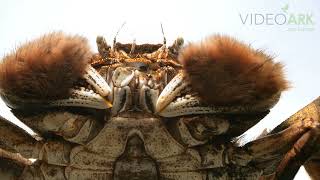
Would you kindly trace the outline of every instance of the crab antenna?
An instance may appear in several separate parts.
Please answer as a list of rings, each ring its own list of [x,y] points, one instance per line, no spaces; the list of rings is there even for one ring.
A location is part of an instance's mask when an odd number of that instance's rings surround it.
[[[166,40],[163,27],[162,23],[159,24],[161,24],[161,28],[163,36],[163,44],[165,48],[166,45]]]
[[[123,23],[119,29],[118,30],[113,40],[113,51],[115,49],[116,43],[116,39],[121,29],[123,28],[126,23],[127,22],[123,22]]]

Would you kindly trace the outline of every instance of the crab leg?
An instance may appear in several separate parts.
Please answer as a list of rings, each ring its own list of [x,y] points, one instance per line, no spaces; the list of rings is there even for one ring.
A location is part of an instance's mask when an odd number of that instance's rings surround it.
[[[0,151],[0,177],[3,179],[13,179],[17,178],[20,174],[22,174],[24,167],[27,166],[31,165],[33,163],[28,159],[24,158],[20,153],[7,151],[10,149],[11,150],[13,144],[10,144],[9,139],[15,137],[9,136],[5,136],[3,137],[8,137],[7,141],[3,142],[2,138],[1,140]],[[10,123],[2,117],[0,115],[0,128],[10,126]],[[18,132],[19,130],[17,129],[13,129]],[[6,148],[8,150],[6,150],[2,148]],[[22,131],[21,128],[20,131]]]
[[[299,169],[301,165],[305,165],[305,167],[310,176],[313,177],[319,176],[319,171],[320,163],[316,159],[319,154],[320,150],[320,128],[315,128],[310,130],[306,133],[295,143],[293,147],[285,156],[278,167],[274,178],[281,179],[293,179]],[[276,128],[271,133],[278,131],[289,126],[294,125],[299,118],[309,118],[319,123],[320,121],[320,98],[318,98],[298,112],[290,118],[281,124]]]
[[[0,116],[0,162],[1,160],[0,167],[0,177],[7,179],[16,179],[22,174],[23,170],[26,166],[31,165],[31,161],[22,156],[27,156],[31,157],[31,153],[27,153],[31,151],[36,142],[32,137],[27,135],[28,134],[18,127],[13,125],[7,120]]]
[[[318,150],[320,146],[319,142],[320,136],[319,138],[320,133],[319,129],[313,129],[311,130],[310,130],[306,133],[295,143],[293,147],[285,156],[278,167],[275,175],[276,179],[294,179],[294,178],[300,167],[302,165],[310,158],[310,155],[314,154]]]
[[[13,178],[15,179],[19,178],[28,179],[48,179],[52,178],[61,179],[67,179],[65,176],[65,170],[66,166],[70,165],[70,158],[69,158],[71,151],[75,144],[53,137],[49,140],[44,141],[37,141],[17,127],[10,123],[4,119],[0,119],[0,157],[1,161],[0,168],[0,177],[7,179]],[[47,117],[47,125],[51,123],[51,129],[47,127],[47,132],[54,129],[60,128],[61,130],[56,130],[57,133],[61,133],[66,139],[80,143],[82,142],[76,139],[84,139],[87,134],[80,128],[71,127],[70,117],[66,118],[60,117],[61,118],[59,122],[54,122],[54,118]],[[81,137],[72,134],[74,130],[81,134]],[[60,122],[68,119],[69,126]],[[36,163],[31,163],[28,159],[37,159]],[[63,124],[62,128],[58,124]],[[80,124],[83,123],[79,118]],[[41,121],[38,125],[45,122]],[[82,127],[87,125],[85,122]],[[88,129],[88,126],[83,128]]]
[[[247,144],[244,147],[250,151],[254,157],[259,157],[265,155],[277,154],[277,153],[286,151],[289,147],[290,147],[299,139],[310,130],[313,128],[317,128],[320,124],[317,122],[313,121],[310,119],[305,119],[300,122],[279,133],[271,134],[267,136],[254,141]]]
[[[274,172],[277,167],[277,165],[281,160],[285,154],[289,151],[296,141],[308,131],[311,127],[303,126],[299,126],[295,127],[291,127],[281,132],[276,134],[272,134],[267,136],[251,142],[241,147],[234,149],[231,148],[228,152],[228,157],[227,163],[230,163],[238,165],[245,166],[251,164],[260,169],[261,168],[263,169],[264,173],[268,174]]]
[[[9,121],[0,117],[0,148],[6,151],[14,153],[19,153],[23,156],[27,158],[33,158],[32,154],[34,146],[38,142],[34,139],[23,130],[17,126],[16,126]]]
[[[10,153],[4,150],[0,149],[0,177],[3,179],[16,179],[22,174],[26,164],[21,161],[29,161],[26,159],[22,158],[22,157],[17,159],[17,157],[18,155],[14,153]],[[21,160],[22,159],[24,160]]]
[[[320,166],[320,150],[310,158],[304,165],[305,168],[309,175],[312,179],[320,179],[320,170],[319,172]],[[320,144],[320,142],[317,143]]]
[[[319,111],[320,107],[320,98],[319,98],[292,116],[276,128],[266,136],[251,142],[238,149],[230,156],[230,160],[238,164],[246,165],[250,163],[252,165],[258,168],[262,168],[264,172],[264,175],[269,175],[275,172],[274,178],[285,179],[292,179],[295,175],[300,167],[314,154],[319,150],[320,119]]]

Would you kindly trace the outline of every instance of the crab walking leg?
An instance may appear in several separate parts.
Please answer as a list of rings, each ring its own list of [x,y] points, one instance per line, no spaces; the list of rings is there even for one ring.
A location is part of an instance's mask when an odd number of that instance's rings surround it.
[[[263,175],[271,174],[276,171],[278,164],[286,153],[288,152],[301,136],[303,136],[309,130],[318,125],[318,123],[310,124],[306,122],[302,122],[283,131],[278,133],[269,135],[251,142],[241,147],[237,147],[229,149],[227,153],[227,163],[235,164],[237,165],[246,166],[251,165],[259,169],[263,169]]]
[[[5,119],[0,116],[0,175],[1,179],[16,179],[22,174],[25,167],[31,165],[31,161],[22,156],[27,156],[31,157],[32,153],[28,153],[33,150],[33,146],[37,143],[34,139],[21,129],[17,126],[15,126]]]
[[[0,150],[1,151],[0,154],[0,176],[2,180],[11,179],[16,179],[22,174],[24,169],[26,165],[22,163],[19,162],[21,161],[16,161],[10,157],[11,158],[3,157],[3,152],[1,152],[5,150]]]
[[[285,156],[278,167],[275,176],[276,179],[290,180],[294,178],[300,167],[309,159],[311,155],[317,152],[320,148],[319,140],[320,138],[320,133],[319,129],[311,129],[306,133],[295,143],[293,147]]]
[[[287,129],[275,134],[272,134],[254,141],[247,144],[242,148],[244,148],[250,151],[254,159],[259,157],[261,156],[270,155],[274,155],[288,151],[297,140],[306,133],[310,130],[314,128],[318,128],[320,125],[320,123],[312,120],[310,119],[303,119],[303,120],[293,125]]]
[[[23,157],[24,156],[20,156],[22,155],[18,153],[13,153],[0,148],[0,158],[5,159],[10,159],[10,160],[15,162],[17,164],[21,166],[30,165],[32,164],[32,161]]]
[[[73,145],[70,143],[60,139],[59,140],[49,140],[45,142],[43,141],[37,141],[21,129],[18,127],[10,123],[5,120],[0,120],[0,147],[3,151],[2,157],[7,158],[11,156],[13,160],[23,162],[28,162],[23,160],[22,158],[31,159],[38,159],[46,162],[50,164],[60,165],[64,166],[68,164],[69,160],[65,156],[71,149]],[[13,156],[12,152],[13,153],[18,153],[21,155]]]
[[[283,122],[271,131],[270,134],[276,133],[281,131],[295,124],[299,123],[302,119],[306,118],[310,118],[314,120],[315,121],[320,122],[320,97],[319,97],[302,109],[297,112],[289,118]]]
[[[14,153],[20,153],[23,157],[28,158],[34,158],[33,155],[33,151],[37,143],[37,141],[28,134],[24,130],[13,124],[10,121],[3,119],[2,120],[0,116],[0,148],[6,151]]]
[[[320,150],[318,150],[318,152],[309,159],[304,165],[305,168],[309,175],[312,179],[320,179]],[[320,144],[320,140],[319,142],[316,143]]]
[[[48,178],[65,179],[65,172],[67,168],[71,164],[72,149],[78,147],[83,147],[80,145],[85,145],[94,138],[95,138],[104,126],[103,119],[104,111],[98,110],[94,110],[92,115],[82,115],[58,111],[39,113],[36,115],[28,115],[17,112],[13,112],[19,119],[30,127],[42,134],[50,134],[51,139],[57,139],[55,140],[47,141],[44,143],[38,143],[34,153],[33,154],[33,158],[39,159],[41,163],[27,168],[27,171],[23,174],[23,178],[28,179],[32,179],[38,176]],[[57,172],[53,175],[49,172]],[[58,136],[63,138],[56,137]]]
[[[246,159],[246,163],[250,163],[259,168],[263,168],[264,172],[264,175],[269,175],[277,171],[277,176],[286,179],[290,179],[294,177],[299,167],[315,153],[320,149],[319,145],[320,123],[319,113],[320,107],[319,98],[304,108],[299,111],[292,116],[277,127],[266,136],[251,142],[240,148],[234,155],[232,160],[236,162],[242,160],[240,150],[243,150],[243,153],[250,156]]]
[[[10,123],[4,119],[0,119],[0,175],[1,179],[15,179],[19,178],[26,179],[48,179],[52,178],[61,179],[66,179],[64,174],[64,170],[70,163],[69,155],[74,144],[72,144],[63,140],[50,140],[45,142],[37,141],[30,136],[22,130]],[[28,159],[37,159],[36,163],[32,164]],[[8,168],[11,171],[7,171]]]
[[[320,163],[319,159],[320,151],[320,131],[319,127],[314,129],[310,130],[306,133],[295,143],[293,147],[286,155],[283,159],[278,167],[275,177],[280,179],[293,179],[301,165],[304,165],[309,175],[314,179],[318,179],[320,176]],[[299,121],[299,119],[308,117],[315,121],[320,122],[320,98],[318,98],[309,104],[301,110],[275,128],[271,133],[277,132],[289,126],[291,126]]]

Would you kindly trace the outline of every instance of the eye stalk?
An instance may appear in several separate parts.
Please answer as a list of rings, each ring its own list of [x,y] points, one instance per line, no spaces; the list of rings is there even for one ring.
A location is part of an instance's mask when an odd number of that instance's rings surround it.
[[[61,32],[55,32],[43,36],[18,47],[16,51],[4,57],[0,65],[0,93],[2,97],[11,108],[45,107],[60,106],[75,106],[102,109],[110,108],[111,104],[105,98],[111,91],[111,89],[101,76],[89,65],[88,61],[92,56],[87,40],[80,36],[74,36],[66,35]],[[85,89],[76,87],[79,80],[83,78],[95,89],[97,93]]]

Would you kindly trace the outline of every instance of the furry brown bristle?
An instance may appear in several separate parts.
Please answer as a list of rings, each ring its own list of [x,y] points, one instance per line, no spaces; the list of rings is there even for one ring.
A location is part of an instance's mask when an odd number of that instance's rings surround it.
[[[252,49],[251,47],[228,36],[215,35],[208,38],[198,44],[191,44],[186,47],[179,56],[179,61],[182,63],[187,74],[188,79],[191,83],[192,89],[197,92],[202,100],[207,103],[217,105],[231,105],[254,104],[270,98],[279,93],[285,90],[289,87],[289,82],[285,79],[282,64],[278,62],[274,62],[272,57],[267,55],[261,51]]]
[[[55,32],[53,33],[47,34],[37,39],[26,43],[19,47],[13,52],[4,57],[2,62],[0,62],[0,91],[1,93],[14,95],[22,98],[44,100],[49,100],[67,97],[70,89],[74,84],[84,73],[87,63],[90,58],[91,54],[87,40],[80,36],[74,36],[66,35],[61,32]]]

